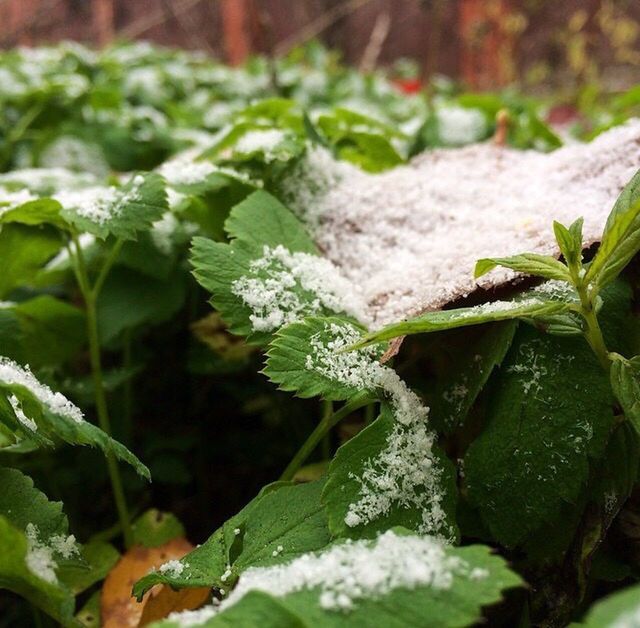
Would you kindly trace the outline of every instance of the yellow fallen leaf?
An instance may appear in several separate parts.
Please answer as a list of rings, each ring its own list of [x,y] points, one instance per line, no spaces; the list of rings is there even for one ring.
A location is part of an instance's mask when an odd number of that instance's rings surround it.
[[[182,589],[177,591],[166,585],[162,585],[157,595],[150,597],[144,606],[139,626],[142,627],[167,617],[170,613],[188,610],[194,610],[204,605],[209,599],[211,595],[211,588],[207,587],[189,588]]]
[[[161,587],[157,586],[151,589],[139,604],[131,594],[132,588],[135,582],[156,568],[168,561],[181,558],[194,548],[185,538],[176,538],[161,546],[150,548],[135,546],[129,549],[122,557],[110,572],[104,582],[101,598],[101,619],[103,628],[136,628],[139,624],[145,605],[150,598],[160,593]]]

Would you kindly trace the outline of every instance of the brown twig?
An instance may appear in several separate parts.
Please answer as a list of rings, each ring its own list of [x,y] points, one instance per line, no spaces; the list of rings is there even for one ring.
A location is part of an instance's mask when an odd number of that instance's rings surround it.
[[[214,54],[215,51],[206,38],[201,34],[199,26],[190,14],[187,9],[177,10],[171,0],[162,0],[162,4],[168,16],[174,19],[179,28],[188,40],[195,40],[200,48]]]
[[[371,33],[370,38],[362,57],[359,67],[361,72],[366,73],[370,72],[374,69],[390,30],[391,24],[391,19],[390,12],[387,10],[378,15]]]
[[[337,5],[332,9],[327,11],[297,32],[285,39],[276,46],[274,53],[278,56],[286,55],[293,48],[306,42],[315,37],[334,24],[341,19],[354,12],[364,5],[372,1],[370,0],[348,0]]]
[[[509,112],[505,109],[500,109],[496,115],[496,128],[493,139],[495,145],[502,147],[506,145],[508,130],[510,119]]]
[[[133,22],[116,33],[120,37],[126,39],[134,39],[156,26],[163,24],[167,19],[167,14],[165,8],[163,7]],[[202,0],[182,0],[173,6],[173,12],[182,13],[197,5]]]

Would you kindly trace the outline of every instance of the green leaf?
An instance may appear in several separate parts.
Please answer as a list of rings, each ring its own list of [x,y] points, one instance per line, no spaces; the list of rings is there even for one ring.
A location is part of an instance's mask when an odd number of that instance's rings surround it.
[[[403,322],[391,324],[379,331],[366,334],[361,341],[354,344],[352,349],[357,349],[378,342],[391,339],[399,336],[438,331],[481,324],[488,322],[515,319],[533,319],[566,312],[570,309],[568,304],[562,302],[543,300],[536,298],[526,298],[522,300],[489,302],[478,306],[429,312]]]
[[[83,628],[101,628],[101,591],[97,589],[89,598],[80,610],[76,614],[75,618]]]
[[[546,522],[552,520],[564,503],[576,503],[589,475],[589,458],[602,456],[613,421],[610,390],[606,376],[592,352],[582,338],[565,338],[546,336],[529,327],[522,327],[518,331],[492,391],[485,429],[471,445],[465,457],[465,473],[469,499],[477,507],[496,540],[508,547],[519,545]]]
[[[59,393],[55,393],[47,386],[39,382],[30,371],[0,356],[0,421],[16,433],[19,440],[30,439],[41,445],[49,445],[58,440],[74,445],[86,445],[98,447],[104,452],[111,452],[119,459],[130,464],[142,477],[149,478],[149,471],[126,447],[114,440],[96,426],[83,419],[81,411]]]
[[[61,206],[59,202],[50,198],[43,198],[36,200],[27,202],[3,212],[0,216],[0,224],[17,223],[29,226],[39,226],[45,224],[51,225],[64,230],[68,230],[68,225],[61,215]]]
[[[590,498],[600,506],[606,530],[631,494],[639,476],[640,464],[640,438],[637,432],[629,422],[623,422],[616,427],[610,438],[604,455],[596,473],[596,478],[590,491]]]
[[[563,225],[555,220],[553,223],[555,238],[568,266],[579,268],[582,261],[582,236],[583,218],[578,218],[568,229]]]
[[[317,120],[317,127],[328,140],[329,145],[333,146],[336,153],[340,158],[350,161],[370,172],[379,172],[403,163],[404,160],[394,146],[393,141],[406,140],[405,136],[396,129],[372,118],[344,108],[337,107],[328,113],[320,115]]]
[[[514,320],[490,325],[480,329],[480,333],[470,338],[465,334],[457,344],[449,334],[443,338],[443,344],[448,360],[446,365],[440,365],[436,373],[436,383],[430,399],[430,422],[440,430],[450,431],[464,424],[466,418],[471,408],[493,371],[503,360],[512,342],[517,325]]]
[[[4,516],[0,515],[0,588],[7,589],[25,598],[64,625],[70,625],[74,609],[74,596],[60,584],[46,581],[28,568],[26,562],[29,550],[28,543],[24,532],[11,525]]]
[[[3,261],[0,276],[0,299],[6,296],[16,287],[29,285],[44,264],[60,250],[61,242],[59,236],[51,230],[30,228],[26,226],[17,224],[9,224],[1,227],[0,234],[0,257]]]
[[[278,600],[260,591],[251,591],[246,596],[242,604],[232,606],[225,613],[198,625],[205,626],[209,628],[237,628],[241,626],[245,628],[308,628],[308,624],[296,614],[288,609]],[[170,620],[165,620],[153,626],[157,628],[170,628],[176,626],[176,623]]]
[[[101,343],[107,344],[115,340],[123,331],[145,325],[157,325],[170,319],[183,305],[186,295],[188,276],[179,268],[174,270],[165,280],[155,279],[124,267],[116,267],[109,274],[101,289],[97,302],[97,311],[98,327]]]
[[[640,615],[640,584],[637,584],[612,594],[602,599],[593,605],[580,625],[584,626],[584,628],[612,628],[617,627],[621,628],[626,627],[631,628],[637,624],[637,620]]]
[[[564,264],[553,257],[531,253],[526,253],[505,258],[486,258],[478,260],[476,264],[474,275],[476,279],[498,266],[508,268],[513,270],[531,275],[562,281],[571,282],[571,276],[567,268]]]
[[[48,295],[42,295],[14,305],[11,310],[16,316],[20,326],[22,349],[22,359],[35,368],[47,365],[60,365],[76,355],[79,350],[85,345],[86,337],[85,313],[74,306]]]
[[[215,158],[220,162],[239,167],[248,162],[256,162],[264,167],[276,162],[286,163],[300,156],[304,151],[304,142],[301,136],[303,130],[301,113],[298,111],[296,123],[299,128],[295,131],[287,126],[275,126],[262,120],[253,119],[246,121],[237,121],[215,146],[202,153],[201,158]]]
[[[351,132],[344,136],[336,145],[336,151],[339,158],[354,163],[366,171],[374,173],[381,172],[404,163],[404,160],[396,150],[391,142],[385,138],[378,135],[367,133]]]
[[[364,328],[354,323],[335,317],[320,318],[312,317],[299,322],[286,325],[277,332],[268,350],[264,374],[282,390],[294,392],[301,397],[321,396],[330,400],[346,400],[363,391],[362,382],[350,383],[311,368],[307,364],[308,356],[314,353],[314,346],[318,343],[325,345],[335,341],[336,337],[331,331],[331,326],[348,326],[355,334],[363,332]],[[362,363],[374,363],[383,353],[379,350],[362,352]],[[371,386],[370,393],[375,394],[375,386]],[[354,361],[342,358],[343,363]]]
[[[586,284],[595,283],[597,289],[601,288],[615,279],[640,249],[640,170],[634,176],[625,187],[616,201],[606,222],[599,248],[586,273],[584,280]]]
[[[184,527],[177,517],[171,513],[163,512],[156,509],[150,509],[138,518],[132,525],[132,530],[134,539],[134,543],[147,547],[158,547],[176,538],[185,536],[185,531]]]
[[[341,628],[346,625],[364,628],[422,626],[450,628],[474,625],[482,620],[482,608],[500,601],[504,590],[521,585],[521,579],[508,569],[503,559],[492,554],[489,548],[482,546],[458,548],[440,545],[429,537],[413,537],[398,530],[387,532],[376,540],[334,545],[315,555],[307,555],[302,563],[283,564],[271,569],[256,569],[240,577],[239,587],[222,606],[220,611],[211,610],[211,617],[193,625],[211,628],[234,626],[246,628],[262,628],[262,617],[282,617],[285,626],[301,626],[305,628]],[[179,619],[174,622],[168,620],[159,625],[167,628],[179,625]],[[392,571],[394,578],[387,579]]]
[[[58,199],[63,206],[61,214],[67,221],[81,231],[85,231],[103,239],[110,235],[126,240],[136,239],[137,232],[148,230],[153,222],[158,221],[168,209],[165,187],[163,178],[155,173],[135,174],[129,182],[120,188],[91,188],[87,190],[71,191],[58,195]]]
[[[93,541],[83,545],[80,551],[80,557],[83,563],[62,566],[58,574],[60,580],[74,595],[78,595],[104,579],[120,558],[120,554],[113,545],[102,541]]]
[[[48,501],[45,495],[35,488],[31,479],[14,469],[0,468],[0,549],[0,588],[8,589],[22,596],[65,625],[70,625],[75,604],[72,592],[57,580],[58,561],[65,558],[55,551],[56,539],[67,539],[68,527],[67,517],[62,513],[62,503]],[[31,537],[26,536],[29,529]]]
[[[614,394],[620,403],[626,417],[640,436],[640,355],[628,360],[617,354],[612,354],[613,358],[611,362],[610,372],[611,384]]]
[[[310,483],[297,485],[278,483],[268,486],[239,513],[227,521],[202,545],[187,555],[180,561],[184,567],[181,573],[157,571],[141,579],[134,587],[134,594],[139,598],[151,587],[158,583],[165,583],[177,588],[205,586],[228,589],[242,572],[250,567],[272,564],[326,546],[330,539],[325,512],[320,502],[323,480]]]
[[[0,484],[3,489],[0,493],[0,512],[13,526],[23,530],[31,523],[37,527],[42,538],[47,539],[55,535],[68,534],[68,522],[61,502],[52,502],[40,491],[34,487],[33,480],[18,470],[4,467],[0,467]]]
[[[265,245],[273,247],[281,245],[293,251],[317,254],[318,250],[313,241],[307,233],[303,224],[281,203],[273,196],[263,191],[256,191],[233,208],[225,224],[225,229],[231,239],[236,239],[256,250],[261,250]]]
[[[245,278],[262,282],[267,279],[269,270],[253,267],[251,263],[264,257],[266,247],[274,248],[281,246],[291,253],[301,253],[316,255],[318,251],[302,225],[294,215],[274,198],[263,192],[255,192],[232,210],[225,227],[232,240],[230,244],[217,243],[203,238],[194,238],[191,259],[196,279],[207,290],[212,293],[211,303],[221,314],[232,333],[246,336],[251,344],[266,344],[272,336],[271,330],[255,330],[251,318],[255,313],[234,291],[235,282]],[[296,305],[299,317],[316,313],[330,314],[334,313],[323,306],[318,313],[317,294],[303,287],[299,280],[292,286],[284,286],[281,281],[277,284]],[[274,262],[279,269],[279,262]]]
[[[394,526],[402,526],[415,531],[424,531],[450,538],[457,537],[455,518],[457,495],[455,467],[434,443],[430,443],[425,425],[405,429],[395,421],[393,413],[387,404],[383,404],[380,416],[370,425],[340,447],[330,465],[327,482],[322,497],[329,519],[329,528],[335,537],[370,538]],[[406,432],[408,446],[405,451],[390,448],[390,442]],[[368,510],[373,514],[369,521],[357,521],[350,512],[360,513]],[[378,486],[372,495],[365,487]],[[353,507],[364,499],[365,508]],[[416,447],[409,445],[415,440],[422,443]],[[421,479],[414,482],[414,473]],[[428,470],[424,472],[425,462]]]

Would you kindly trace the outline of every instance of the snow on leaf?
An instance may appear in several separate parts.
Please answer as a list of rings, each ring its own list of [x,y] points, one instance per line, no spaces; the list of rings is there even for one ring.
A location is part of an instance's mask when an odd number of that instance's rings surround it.
[[[88,232],[103,239],[109,234],[128,240],[135,239],[137,231],[145,231],[168,210],[167,198],[162,177],[155,173],[135,174],[128,183],[121,187],[96,186],[82,189],[60,192],[53,197],[63,206],[61,213],[64,218],[80,230]]]
[[[376,347],[350,352],[342,351],[359,337],[360,329],[349,321],[337,318],[309,318],[280,329],[269,349],[265,374],[283,389],[296,392],[303,397],[318,395],[334,400],[347,399],[368,390],[389,405],[378,421],[341,448],[329,471],[329,479],[324,499],[330,513],[331,528],[334,533],[356,535],[386,529],[389,518],[394,522],[422,532],[440,533],[448,537],[456,536],[450,524],[451,502],[455,495],[455,485],[450,482],[453,472],[435,451],[435,435],[428,426],[428,409],[392,368],[379,364],[380,350]]]
[[[134,594],[139,598],[151,587],[159,583],[169,584],[173,587],[192,587],[205,586],[223,588],[232,587],[240,573],[252,566],[268,565],[290,559],[308,551],[321,549],[329,543],[330,539],[326,515],[320,500],[323,482],[317,481],[311,483],[296,485],[277,483],[265,487],[260,494],[236,515],[227,520],[207,541],[184,557],[180,564],[182,568],[154,572],[140,580],[134,587]]]
[[[230,244],[217,243],[201,238],[194,238],[192,257],[196,278],[212,295],[211,303],[219,310],[232,332],[248,336],[249,342],[264,344],[280,326],[310,315],[328,315],[334,313],[349,313],[359,317],[363,316],[364,305],[351,285],[329,261],[319,256],[316,248],[297,219],[273,197],[263,192],[255,192],[232,210],[225,227],[232,239]]]
[[[149,471],[126,447],[114,440],[97,427],[84,419],[82,411],[59,392],[55,392],[36,378],[28,367],[24,367],[7,358],[0,356],[0,422],[4,423],[20,440],[24,438],[30,439],[40,445],[51,445],[57,438],[70,444],[96,446],[105,452],[112,452],[117,457],[133,466],[141,476],[149,478]]]
[[[255,626],[261,607],[273,616],[273,604],[269,601],[276,598],[281,608],[299,618],[303,626],[342,626],[346,623],[362,626],[391,625],[415,625],[419,617],[429,617],[432,624],[445,627],[471,624],[480,618],[481,606],[500,600],[501,590],[520,585],[520,578],[507,569],[502,559],[490,555],[486,547],[476,546],[458,549],[447,547],[434,538],[412,536],[399,529],[387,531],[374,540],[337,543],[321,552],[305,554],[293,560],[269,567],[255,567],[243,572],[237,586],[221,604],[182,614],[171,615],[163,625],[168,627],[191,626],[224,626],[229,621],[234,625]],[[274,616],[283,616],[281,611]]]

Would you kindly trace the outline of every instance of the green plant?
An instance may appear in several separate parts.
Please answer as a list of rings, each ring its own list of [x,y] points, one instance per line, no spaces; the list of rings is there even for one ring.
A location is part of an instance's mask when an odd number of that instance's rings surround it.
[[[1,96],[0,250],[0,586],[27,600],[36,611],[8,596],[0,598],[0,624],[96,625],[105,578],[116,563],[180,537],[209,538],[182,558],[146,566],[133,591],[139,598],[156,583],[187,590],[206,586],[212,602],[190,615],[167,619],[155,625],[259,626],[426,625],[563,625],[583,617],[587,625],[608,625],[637,611],[634,587],[599,602],[602,594],[637,580],[639,562],[633,549],[640,443],[638,321],[633,306],[638,286],[634,259],[640,247],[638,174],[614,205],[595,257],[584,262],[581,222],[553,226],[561,259],[531,254],[478,261],[477,277],[499,266],[544,280],[540,285],[524,284],[505,300],[432,312],[370,332],[351,286],[318,247],[291,191],[324,192],[334,184],[323,163],[378,172],[396,166],[421,149],[480,141],[492,135],[498,111],[509,110],[508,143],[521,148],[554,149],[561,140],[541,121],[542,104],[509,91],[498,95],[456,94],[455,86],[434,87],[431,100],[395,91],[382,72],[361,76],[315,45],[276,62],[279,93],[273,93],[262,58],[234,70],[200,57],[139,44],[93,52],[71,45],[1,54],[0,73],[8,87]],[[64,445],[93,445],[105,454],[107,466],[88,453]],[[397,358],[397,337],[414,334]],[[310,175],[305,166],[320,155],[320,169]]]

